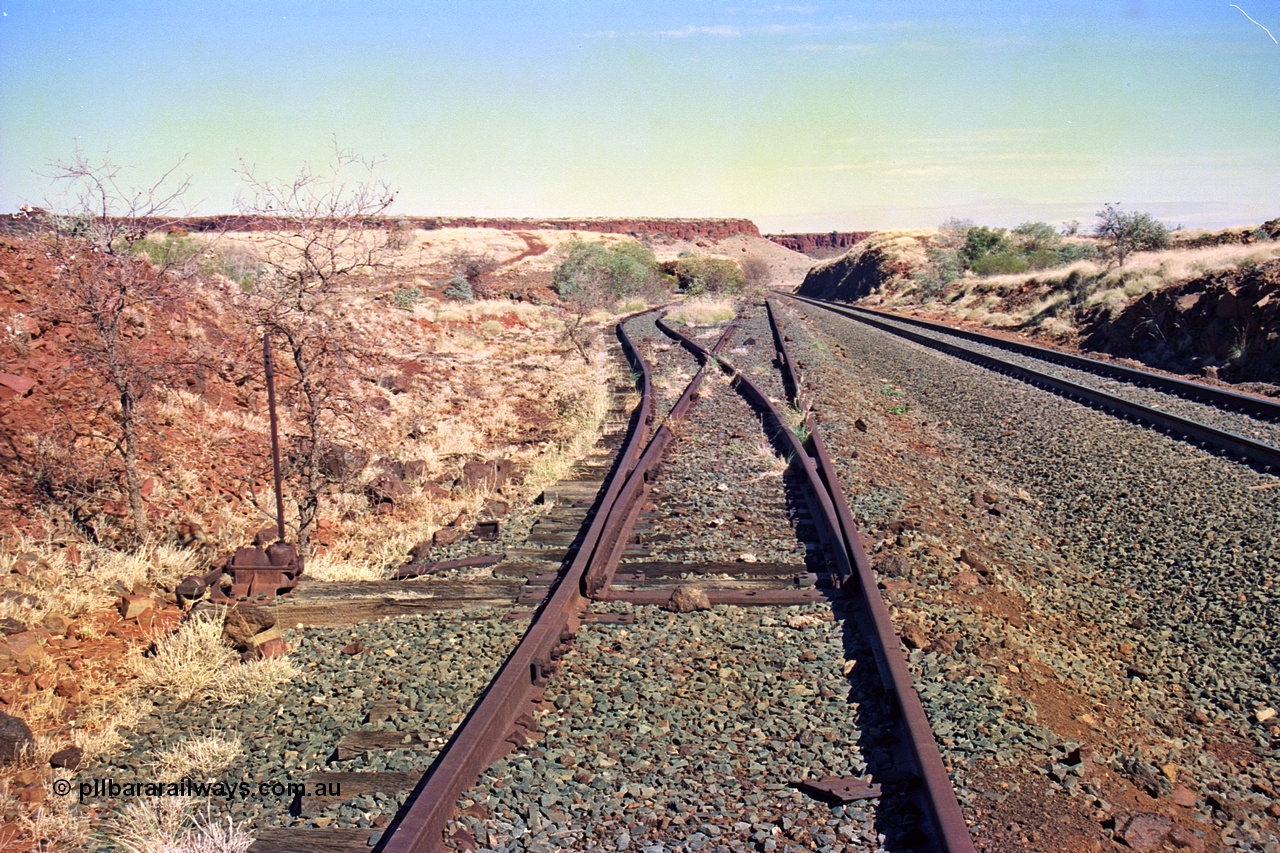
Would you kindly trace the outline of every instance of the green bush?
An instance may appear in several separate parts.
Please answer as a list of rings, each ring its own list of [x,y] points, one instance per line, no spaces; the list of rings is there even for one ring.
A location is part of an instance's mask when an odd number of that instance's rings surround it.
[[[475,297],[470,283],[463,275],[456,275],[447,282],[442,294],[447,299],[468,303],[475,302]]]
[[[553,287],[561,297],[577,300],[585,300],[594,304],[611,304],[637,294],[652,286],[657,279],[657,262],[651,250],[637,241],[626,241],[610,245],[599,242],[585,242],[575,237],[568,245],[567,256],[553,271]]]
[[[1029,222],[1020,223],[1012,231],[1020,249],[1029,255],[1041,251],[1054,249],[1061,244],[1062,239],[1055,228],[1049,224],[1041,221]]]
[[[997,253],[983,255],[970,263],[970,269],[979,276],[985,276],[1022,273],[1030,269],[1031,265],[1026,258],[1014,251],[1006,250]]]
[[[949,285],[961,276],[965,268],[964,259],[958,250],[930,247],[926,250],[929,260],[926,266],[912,273],[912,278],[924,299],[935,299],[941,296]]]
[[[1052,249],[1040,249],[1028,252],[1023,256],[1030,269],[1041,270],[1058,266],[1062,264],[1062,256],[1060,252]]]
[[[190,237],[170,232],[161,237],[150,235],[129,245],[135,255],[144,255],[152,265],[160,269],[187,272],[197,271],[206,274],[222,271],[216,257],[204,243]]]
[[[733,260],[694,253],[684,253],[678,260],[676,266],[676,275],[682,289],[690,295],[713,294],[731,294],[741,292],[745,285],[745,277],[741,266]]]
[[[1062,264],[1069,264],[1081,260],[1096,260],[1100,254],[1097,247],[1091,243],[1070,243],[1061,247],[1058,251]]]
[[[1170,230],[1146,212],[1125,213],[1117,205],[1108,203],[1098,213],[1094,233],[1105,245],[1108,256],[1116,259],[1121,267],[1131,252],[1166,248],[1170,242]]]
[[[396,307],[402,310],[409,311],[413,310],[414,306],[421,300],[423,295],[421,290],[415,286],[396,290],[393,295],[393,300]]]
[[[1008,252],[1011,248],[1011,242],[1007,233],[1004,229],[994,229],[984,226],[976,226],[971,228],[966,232],[964,245],[960,251],[971,267],[982,258],[989,255],[996,255]]]

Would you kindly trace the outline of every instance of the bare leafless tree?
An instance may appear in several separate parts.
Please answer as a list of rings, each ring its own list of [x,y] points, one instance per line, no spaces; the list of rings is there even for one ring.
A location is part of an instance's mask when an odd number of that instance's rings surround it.
[[[45,246],[57,276],[44,315],[72,329],[67,344],[79,363],[100,384],[87,386],[101,418],[112,426],[106,434],[109,455],[117,455],[122,463],[124,484],[134,535],[144,537],[149,527],[142,491],[143,479],[138,467],[145,403],[152,388],[184,361],[182,354],[148,344],[147,335],[169,310],[174,296],[172,277],[135,251],[138,244],[170,217],[190,182],[173,178],[180,162],[157,181],[141,188],[124,184],[126,168],[110,160],[92,161],[77,149],[71,161],[53,163],[49,177],[61,193],[46,221]],[[103,437],[91,429],[76,431],[78,437]]]
[[[282,376],[288,383],[282,396],[297,427],[291,467],[299,513],[297,534],[300,553],[306,556],[328,482],[321,467],[336,420],[344,416],[344,405],[359,356],[348,336],[341,334],[343,296],[353,283],[386,266],[400,244],[400,230],[384,226],[382,218],[395,199],[395,191],[377,175],[378,162],[341,149],[335,143],[332,161],[321,169],[305,163],[293,178],[277,182],[263,177],[242,158],[237,172],[245,187],[236,204],[242,215],[272,218],[268,229],[258,232],[255,247],[262,267],[244,299],[250,321],[286,349],[290,370]]]
[[[103,255],[128,257],[133,255],[135,246],[154,232],[165,228],[177,217],[179,202],[190,186],[190,178],[176,178],[185,156],[152,183],[143,187],[126,184],[122,176],[132,168],[113,162],[108,154],[99,161],[92,160],[77,147],[70,161],[53,161],[46,176],[55,187],[56,197],[49,204],[48,224],[58,237],[89,242]]]

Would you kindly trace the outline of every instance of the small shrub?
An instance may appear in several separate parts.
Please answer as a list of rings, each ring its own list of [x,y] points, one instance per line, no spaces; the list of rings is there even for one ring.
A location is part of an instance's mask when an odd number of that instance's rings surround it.
[[[1060,252],[1052,249],[1038,249],[1026,254],[1025,259],[1028,265],[1031,269],[1040,270],[1051,268],[1062,264],[1062,257]]]
[[[939,225],[939,238],[945,247],[955,249],[964,246],[968,231],[974,227],[973,220],[951,217]]]
[[[746,286],[754,290],[764,289],[769,283],[772,277],[772,272],[767,261],[758,255],[751,254],[742,260],[741,264]]]
[[[1121,211],[1118,205],[1108,203],[1098,213],[1094,233],[1105,244],[1109,256],[1114,258],[1121,267],[1132,252],[1166,248],[1170,243],[1170,232],[1168,227],[1154,219],[1149,213],[1141,212],[1128,213]]]
[[[397,289],[393,295],[393,300],[396,307],[402,310],[411,311],[422,298],[424,293],[416,286],[412,286],[407,288]]]
[[[1051,224],[1040,221],[1034,222],[1025,222],[1015,227],[1012,231],[1020,247],[1024,252],[1033,253],[1044,250],[1050,250],[1056,248],[1062,241],[1061,237]]]
[[[984,255],[970,262],[970,269],[979,276],[988,276],[1021,273],[1031,269],[1027,259],[1012,251],[1004,251],[994,254]]]
[[[690,295],[713,294],[729,294],[741,292],[746,284],[742,268],[732,260],[694,253],[685,253],[677,260],[676,275],[683,290]]]
[[[1069,243],[1061,247],[1058,251],[1062,264],[1068,264],[1083,260],[1096,260],[1100,254],[1097,246],[1091,243]]]
[[[994,229],[984,226],[975,226],[966,231],[964,244],[961,253],[968,262],[972,268],[977,261],[987,256],[1009,252],[1011,248],[1011,241],[1004,229]]]
[[[454,301],[467,303],[471,303],[475,301],[475,296],[471,284],[465,277],[459,275],[450,279],[442,293],[445,298]]]
[[[600,242],[586,242],[575,238],[567,245],[567,256],[553,271],[553,286],[559,296],[592,307],[597,307],[615,303],[641,293],[651,287],[657,276],[657,263],[650,249],[637,241],[630,240],[610,245]]]
[[[922,268],[912,273],[912,278],[924,300],[935,299],[941,296],[949,285],[962,275],[964,268],[964,260],[959,250],[929,247],[926,250],[929,262]]]
[[[489,284],[489,276],[500,267],[500,263],[490,254],[464,250],[456,250],[447,256],[446,260],[452,266],[455,278],[461,278],[467,281],[475,298],[487,298],[491,296]]]
[[[212,272],[217,271],[214,257],[203,243],[190,237],[171,232],[162,237],[150,236],[136,242],[125,248],[131,249],[135,255],[144,255],[152,265],[161,270],[174,270],[180,272],[193,272],[199,266],[201,272]]]

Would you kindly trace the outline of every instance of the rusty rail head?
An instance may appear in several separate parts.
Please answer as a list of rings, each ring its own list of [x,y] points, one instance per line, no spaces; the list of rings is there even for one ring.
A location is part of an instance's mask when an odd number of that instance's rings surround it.
[[[485,691],[442,750],[384,838],[382,849],[385,853],[414,853],[445,850],[443,833],[453,813],[458,799],[503,751],[518,719],[530,710],[530,702],[539,696],[547,675],[555,669],[555,654],[576,629],[587,601],[582,593],[586,572],[597,552],[600,540],[610,521],[611,511],[648,438],[652,391],[649,369],[619,323],[617,333],[628,358],[641,370],[642,399],[631,435],[621,453],[603,497],[599,499],[586,532],[569,566],[563,571],[523,637]]]
[[[595,554],[584,578],[584,594],[591,598],[598,598],[608,589],[628,538],[641,509],[643,494],[667,447],[674,438],[670,423],[683,419],[693,405],[710,363],[705,351],[695,344],[691,349],[703,363],[641,453],[609,510],[610,516]],[[682,335],[671,329],[658,317],[654,324],[664,333],[686,345]],[[716,351],[724,347],[736,329],[736,320],[726,328],[717,342]]]
[[[835,515],[834,524],[847,551],[855,582],[847,585],[848,590],[860,592],[861,604],[871,624],[870,638],[882,683],[888,695],[895,700],[896,709],[908,734],[907,755],[921,783],[920,793],[935,841],[940,849],[952,853],[969,853],[975,849],[921,701],[914,687],[905,655],[874,577],[862,540],[840,486],[837,471],[818,430],[813,414],[806,414],[817,472],[830,496],[830,503]],[[785,369],[794,370],[777,317],[770,307],[768,314]],[[797,393],[801,385],[794,371],[792,375]]]
[[[267,387],[274,484],[276,501],[278,542],[284,543],[286,537],[280,454],[274,373],[274,364],[269,331],[264,331],[263,340],[265,378]]]
[[[783,370],[783,381],[791,397],[792,402],[796,407],[805,408],[802,397],[799,373],[796,369],[785,343],[785,337],[776,319],[773,307],[772,301],[766,299],[765,304],[767,314],[776,349],[779,354]]]

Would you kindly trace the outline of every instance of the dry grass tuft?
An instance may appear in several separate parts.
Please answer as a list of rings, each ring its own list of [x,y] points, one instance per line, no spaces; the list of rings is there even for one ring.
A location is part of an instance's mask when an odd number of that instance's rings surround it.
[[[609,386],[612,378],[608,361],[601,353],[596,353],[589,370],[576,374],[562,375],[558,383],[561,437],[559,441],[548,445],[529,465],[525,472],[521,490],[523,496],[531,499],[554,483],[568,475],[574,463],[585,456],[597,441],[610,407]]]
[[[222,642],[222,626],[226,612],[221,608],[210,608],[195,613],[173,633],[157,641],[152,656],[137,658],[137,686],[143,690],[158,690],[185,700],[200,696],[215,696],[224,701],[235,702],[261,696],[277,685],[295,677],[299,671],[283,657],[249,663],[239,663],[236,653]]]
[[[226,768],[243,753],[242,743],[240,737],[225,737],[216,734],[182,741],[157,755],[154,764],[158,779],[163,782],[174,782],[186,778],[211,780],[220,771]]]
[[[39,849],[53,851],[89,850],[91,826],[89,818],[81,812],[73,797],[49,797],[34,813],[20,817],[18,822],[27,837],[38,840],[43,846]],[[74,782],[74,775],[71,771],[55,770],[55,779],[64,779]],[[20,814],[25,810],[14,808]],[[6,807],[4,812],[9,813],[10,809]]]
[[[225,822],[213,818],[210,805],[206,804],[204,814],[191,813],[192,799],[184,797],[161,797],[128,804],[106,828],[116,845],[129,853],[245,853],[255,840],[228,816]]]
[[[236,703],[257,699],[267,694],[279,685],[293,680],[301,674],[299,669],[285,657],[276,657],[270,659],[246,663],[241,663],[230,668],[215,684],[214,695],[223,702]]]
[[[138,685],[141,689],[165,692],[185,700],[207,692],[236,661],[236,654],[222,642],[222,628],[225,612],[221,607],[195,613],[173,633],[157,641],[152,656],[139,658],[137,662]]]
[[[667,315],[670,320],[689,325],[705,325],[726,322],[732,319],[738,312],[735,301],[727,298],[697,297],[686,301]]]
[[[18,536],[10,547],[0,550],[0,577],[8,576],[8,585],[18,591],[33,594],[38,602],[32,607],[15,597],[0,601],[0,617],[13,617],[29,623],[39,623],[52,613],[77,618],[91,611],[112,606],[116,599],[116,584],[130,589],[137,586],[172,589],[185,577],[205,570],[197,552],[148,541],[133,551],[120,551],[81,542],[77,543],[81,556],[80,565],[73,565],[59,542]],[[17,563],[34,560],[36,568],[26,577],[11,573]]]

